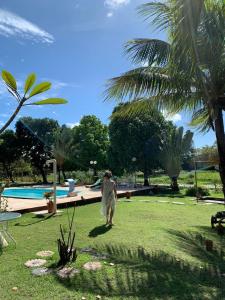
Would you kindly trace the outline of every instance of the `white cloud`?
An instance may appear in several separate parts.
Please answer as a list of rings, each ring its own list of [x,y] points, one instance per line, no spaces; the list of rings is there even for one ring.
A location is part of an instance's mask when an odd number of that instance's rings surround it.
[[[104,3],[104,5],[110,9],[116,9],[122,6],[124,6],[128,4],[129,4],[130,0],[105,0]]]
[[[181,114],[176,114],[172,115],[168,115],[166,116],[166,120],[171,121],[174,123],[176,123],[182,120],[182,118]]]
[[[111,18],[113,16],[113,12],[108,12],[107,15],[108,18]]]
[[[80,123],[78,122],[74,122],[76,123],[66,123],[66,126],[70,128],[74,128],[75,126],[79,126]]]
[[[38,41],[45,43],[51,43],[54,41],[54,37],[49,33],[45,31],[36,25],[17,15],[6,10],[0,9],[0,35],[2,35],[6,37],[15,36],[30,39],[37,42]]]

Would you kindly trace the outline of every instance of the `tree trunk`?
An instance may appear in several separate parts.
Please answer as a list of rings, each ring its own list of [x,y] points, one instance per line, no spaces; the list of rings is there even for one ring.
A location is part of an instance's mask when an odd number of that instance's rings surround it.
[[[64,180],[65,182],[67,178],[66,179],[66,175],[63,169],[62,168],[62,173]]]
[[[146,167],[145,169],[144,172],[144,186],[149,186],[148,172]]]
[[[179,185],[178,187],[177,177],[172,177],[171,180],[171,187],[172,191],[177,192],[179,191]]]
[[[60,185],[61,181],[61,175],[60,177],[61,173],[61,170],[62,169],[58,168],[58,182]]]
[[[43,183],[46,184],[48,183],[47,178],[47,177],[43,168],[41,167],[39,167],[39,170],[41,174]]]
[[[224,198],[225,198],[225,139],[224,126],[222,109],[219,109],[219,111],[217,117],[215,121],[215,129],[217,144],[219,159],[219,169],[221,181],[222,181]]]

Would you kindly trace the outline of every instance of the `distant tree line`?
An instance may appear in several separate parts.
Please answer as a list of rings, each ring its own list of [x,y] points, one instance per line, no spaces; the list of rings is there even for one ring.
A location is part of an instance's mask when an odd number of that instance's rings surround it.
[[[96,116],[92,115],[84,116],[76,127],[70,128],[65,125],[60,126],[57,121],[49,118],[37,119],[29,117],[25,117],[18,120],[15,126],[15,131],[11,130],[6,130],[0,137],[0,171],[4,177],[14,181],[14,172],[24,175],[29,174],[42,176],[42,182],[47,184],[47,173],[46,160],[54,157],[57,161],[58,169],[58,182],[62,177],[66,180],[66,172],[77,170],[87,171],[91,168],[98,170],[111,169],[116,176],[120,176],[126,173],[131,173],[135,171],[143,171],[146,185],[148,184],[148,179],[154,170],[161,169],[167,169],[168,174],[173,174],[173,170],[169,171],[164,159],[166,146],[168,151],[168,143],[173,143],[170,139],[178,129],[171,122],[166,121],[162,113],[152,108],[140,114],[132,115],[125,115],[121,113],[127,104],[123,104],[115,108],[112,115],[108,126],[104,125]],[[191,144],[192,136],[191,134],[190,144],[182,153],[176,154],[182,156],[179,160],[180,164],[176,168],[180,169],[185,156],[189,155]],[[176,171],[173,176],[179,176]],[[90,162],[97,162],[91,166]]]

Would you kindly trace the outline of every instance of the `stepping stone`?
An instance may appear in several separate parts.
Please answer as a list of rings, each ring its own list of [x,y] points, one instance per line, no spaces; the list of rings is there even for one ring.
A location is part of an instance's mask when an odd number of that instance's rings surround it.
[[[28,260],[25,264],[26,267],[31,268],[40,267],[47,263],[47,261],[43,259],[34,259],[32,260]]]
[[[54,252],[52,251],[47,250],[45,251],[40,251],[36,253],[37,256],[42,257],[50,257],[54,255]]]
[[[159,200],[156,202],[163,203],[169,203],[169,201],[163,200]]]
[[[139,200],[139,202],[143,202],[147,203],[151,202],[155,202],[156,201],[146,200]]]
[[[44,267],[45,268],[36,268],[32,270],[32,275],[37,276],[43,276],[48,275],[52,273],[52,270],[48,268]]]
[[[172,204],[183,205],[185,205],[185,203],[181,202],[172,202]]]
[[[88,262],[84,264],[83,267],[85,270],[92,271],[100,270],[102,268],[102,264],[99,262]]]
[[[57,271],[57,275],[61,278],[63,279],[72,278],[77,274],[81,273],[80,272],[79,270],[72,267],[65,267]]]

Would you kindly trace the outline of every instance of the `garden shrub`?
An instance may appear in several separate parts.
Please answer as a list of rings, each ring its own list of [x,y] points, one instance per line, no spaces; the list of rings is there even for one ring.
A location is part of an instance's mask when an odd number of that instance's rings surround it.
[[[196,187],[191,187],[187,189],[186,188],[185,195],[188,196],[196,196],[198,193],[198,196],[209,196],[210,194],[209,190],[207,188],[199,187],[196,189]]]

